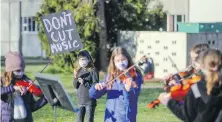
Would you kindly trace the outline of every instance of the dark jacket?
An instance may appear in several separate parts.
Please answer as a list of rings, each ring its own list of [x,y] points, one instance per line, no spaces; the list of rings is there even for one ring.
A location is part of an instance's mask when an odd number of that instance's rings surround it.
[[[185,122],[214,122],[214,121],[218,122],[222,122],[219,118],[220,118],[219,113],[221,109],[221,105],[220,105],[222,101],[220,95],[216,97],[213,97],[214,99],[213,98],[212,100],[212,95],[207,95],[206,90],[206,82],[203,80],[191,86],[192,87],[188,93],[189,94],[185,97],[184,104],[180,104],[176,101],[171,99],[168,103],[168,108],[179,118]],[[213,104],[214,102],[216,99],[217,103]],[[218,120],[216,121],[217,118]]]
[[[1,84],[1,122],[13,122],[14,102],[14,97],[13,93],[15,92],[15,89],[14,89],[12,84],[8,85],[10,86],[4,87]],[[36,102],[33,96],[30,92],[27,92],[26,94],[22,96],[27,113],[27,119],[26,117],[27,122],[33,122],[32,113],[33,112],[39,109],[46,104],[47,104],[47,100],[46,100],[43,95],[40,99],[39,98]],[[27,81],[28,77],[24,75],[20,80],[26,79]],[[2,83],[2,80],[1,81]]]
[[[74,79],[73,84],[74,86],[77,90],[78,104],[83,105],[96,105],[96,99],[90,98],[89,95],[89,91],[90,87],[96,83],[100,82],[99,81],[99,76],[98,72],[95,68],[90,71],[87,70],[82,68],[78,71],[77,76],[78,77]],[[78,80],[78,78],[82,78],[83,80],[83,84],[80,84]]]

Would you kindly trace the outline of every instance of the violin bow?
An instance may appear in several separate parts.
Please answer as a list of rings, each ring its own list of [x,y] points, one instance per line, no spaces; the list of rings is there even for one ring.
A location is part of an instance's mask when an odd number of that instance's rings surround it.
[[[179,70],[177,66],[174,62],[170,56],[168,56],[169,59],[174,66],[174,67],[177,71],[178,73],[179,71]]]
[[[50,63],[51,65],[52,60],[50,60],[46,65],[40,72],[41,73],[47,68]],[[27,88],[27,91],[29,89],[36,79],[34,79]]]

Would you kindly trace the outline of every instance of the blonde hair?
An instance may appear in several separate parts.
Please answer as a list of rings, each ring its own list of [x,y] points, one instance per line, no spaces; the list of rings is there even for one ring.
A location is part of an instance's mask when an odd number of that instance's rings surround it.
[[[13,77],[13,73],[11,72],[3,72],[2,75],[1,82],[1,86],[5,87],[11,84]]]
[[[220,51],[213,49],[211,49],[207,51],[203,54],[202,61],[204,68],[206,68],[208,71],[206,75],[206,78],[205,78],[207,82],[206,86],[207,90],[207,94],[210,95],[213,88],[215,86],[219,84],[220,86],[222,83],[222,79],[221,81],[220,73],[219,71],[221,70],[222,62],[222,55]]]
[[[127,58],[128,62],[128,66],[127,68],[133,65],[133,62],[131,57],[128,52],[127,52],[125,48],[121,47],[116,47],[113,51],[111,55],[110,62],[109,60],[108,72],[108,76],[109,76],[107,80],[108,86],[111,86],[111,88],[114,81],[112,81],[118,74],[120,72],[116,67],[114,61],[115,56],[119,55],[123,55]],[[141,73],[138,69],[136,66],[136,71],[139,73]]]

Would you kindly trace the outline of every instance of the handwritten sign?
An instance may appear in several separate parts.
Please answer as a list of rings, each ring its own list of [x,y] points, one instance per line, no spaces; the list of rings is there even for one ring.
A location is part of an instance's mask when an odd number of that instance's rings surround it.
[[[76,25],[74,21],[72,16],[71,11],[67,10],[68,11],[57,12],[59,13],[50,14],[46,16],[42,16],[41,19],[42,22],[44,26],[44,29],[48,39],[50,45],[51,51],[53,55],[57,54],[62,53],[73,51],[81,49],[83,46],[80,39],[79,35],[77,31]]]

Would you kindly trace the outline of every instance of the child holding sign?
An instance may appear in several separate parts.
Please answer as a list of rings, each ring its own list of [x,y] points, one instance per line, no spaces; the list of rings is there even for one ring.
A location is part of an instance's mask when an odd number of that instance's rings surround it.
[[[143,81],[143,79],[141,73],[137,70],[135,71],[136,75],[135,76],[131,76],[125,79],[124,81],[120,80],[120,78],[115,78],[117,77],[119,73],[124,71],[128,68],[133,65],[132,59],[128,53],[124,48],[118,47],[112,53],[108,69],[108,74],[106,78],[105,77],[105,82],[96,84],[91,87],[89,92],[91,97],[95,99],[97,99],[107,93],[107,98],[105,114],[105,122],[136,122],[137,108],[138,97],[141,89],[141,85]],[[136,85],[135,87],[133,86]]]
[[[87,122],[93,122],[94,120],[94,114],[96,106],[96,99],[90,98],[89,95],[89,90],[91,86],[99,81],[99,76],[97,71],[95,67],[94,66],[92,58],[89,52],[85,50],[82,50],[78,55],[79,68],[76,70],[74,70],[74,81],[73,83],[75,88],[77,89],[78,103],[80,110],[77,114],[77,122],[83,122],[84,120],[85,112],[87,117]]]
[[[6,72],[4,72],[1,78],[1,122],[33,122],[32,113],[33,112],[39,109],[47,103],[47,101],[43,96],[37,101],[35,101],[33,96],[29,91],[28,92],[26,87],[20,86],[15,85],[18,80],[24,80],[28,82],[29,78],[24,74],[25,65],[23,57],[17,52],[9,52],[6,56],[5,65],[6,69],[5,67]]]

